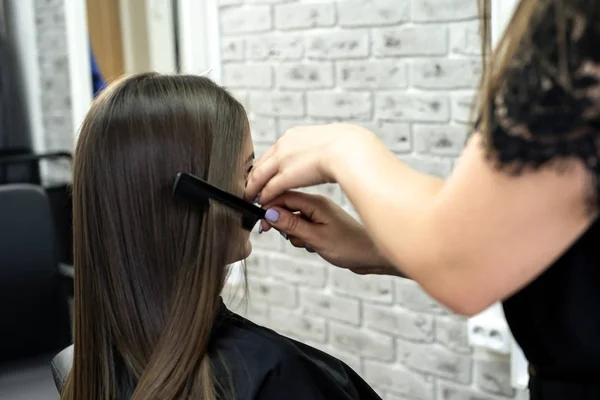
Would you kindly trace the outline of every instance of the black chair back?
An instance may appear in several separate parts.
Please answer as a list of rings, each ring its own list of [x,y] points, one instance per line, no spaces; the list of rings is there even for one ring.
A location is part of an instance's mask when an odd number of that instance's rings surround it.
[[[27,183],[37,185],[41,185],[40,166],[40,161],[55,161],[64,160],[71,161],[72,155],[67,152],[53,152],[41,154],[34,154],[25,149],[0,150],[0,185],[11,183]],[[58,250],[58,262],[73,265],[72,233],[72,209],[71,186],[70,182],[62,182],[49,185],[44,187],[49,199],[54,222],[56,246]]]
[[[71,343],[71,330],[67,300],[61,284],[56,251],[54,221],[46,192],[41,187],[27,184],[0,185],[0,362],[35,356],[47,352],[59,351]]]

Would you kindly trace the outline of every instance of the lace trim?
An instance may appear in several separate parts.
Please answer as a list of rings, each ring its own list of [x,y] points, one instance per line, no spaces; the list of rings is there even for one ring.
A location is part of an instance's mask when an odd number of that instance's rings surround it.
[[[600,194],[600,140],[600,1],[590,0],[538,0],[539,6],[516,54],[507,66],[491,105],[492,120],[486,141],[489,155],[499,167],[515,175],[521,174],[527,169],[537,169],[550,163],[561,169],[568,163],[560,162],[575,158],[582,160],[594,178],[594,203],[599,204]]]

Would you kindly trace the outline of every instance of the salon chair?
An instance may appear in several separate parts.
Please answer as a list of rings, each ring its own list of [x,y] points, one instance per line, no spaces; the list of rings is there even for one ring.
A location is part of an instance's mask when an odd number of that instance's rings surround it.
[[[49,364],[55,354],[72,343],[68,298],[68,292],[72,287],[72,279],[61,273],[57,256],[54,221],[48,197],[44,189],[39,186],[28,184],[0,184],[0,399],[15,400],[56,400],[58,396]]]

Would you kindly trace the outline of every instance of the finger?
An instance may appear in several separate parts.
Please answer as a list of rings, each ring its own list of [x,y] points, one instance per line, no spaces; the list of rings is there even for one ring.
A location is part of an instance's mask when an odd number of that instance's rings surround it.
[[[320,225],[310,222],[298,215],[292,213],[284,208],[275,207],[268,209],[265,218],[274,228],[281,232],[285,233],[290,237],[294,237],[300,239],[303,243],[312,242],[310,239],[317,235],[316,229],[320,228]]]
[[[260,167],[266,161],[272,157],[275,153],[276,151],[276,147],[277,146],[273,145],[268,148],[268,150],[255,160],[253,164],[253,167],[249,175],[250,178],[254,172],[255,168]]]
[[[276,157],[270,157],[258,166],[254,166],[248,179],[247,185],[245,189],[245,198],[253,202],[261,192],[267,183],[271,181],[273,177],[277,174],[279,168],[279,164]]]
[[[259,229],[259,233],[261,233],[268,232],[272,227],[267,221],[263,220],[262,220],[258,223],[260,224]],[[287,210],[291,212],[296,215],[297,215],[307,221],[312,222],[309,217],[306,216],[299,211],[291,209]]]
[[[272,201],[277,197],[288,191],[301,188],[306,186],[304,182],[304,172],[295,168],[291,169],[287,166],[283,166],[278,163],[278,172],[270,178],[261,190],[260,195],[261,204],[266,204]]]
[[[316,253],[316,251],[309,245],[302,240],[296,237],[290,236],[288,239],[289,241],[294,247],[299,248],[303,248],[307,251],[311,253]]]
[[[299,248],[305,248],[305,242],[297,237],[291,236],[287,239],[289,239],[289,241],[294,247]]]
[[[269,223],[263,220],[262,220],[259,222],[261,226],[260,233],[268,232],[272,227]]]
[[[327,199],[322,196],[294,191],[288,191],[277,197],[270,202],[265,204],[263,208],[268,209],[276,207],[283,208],[291,212],[299,212],[302,218],[306,219],[314,223],[326,223],[329,214],[327,211]]]

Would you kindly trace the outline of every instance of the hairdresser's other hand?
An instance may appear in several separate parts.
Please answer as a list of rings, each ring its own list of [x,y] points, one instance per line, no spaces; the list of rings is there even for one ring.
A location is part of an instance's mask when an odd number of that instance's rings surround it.
[[[333,183],[336,179],[336,167],[343,164],[335,161],[341,157],[349,157],[360,148],[364,138],[373,135],[369,130],[353,125],[338,123],[334,124],[290,128],[263,156],[261,156],[255,163],[249,178],[246,190],[246,199],[251,200],[255,199],[260,195],[260,204],[270,203],[274,198],[288,190],[325,183]]]
[[[285,235],[293,246],[317,253],[324,259],[333,265],[350,270],[358,274],[369,274],[402,275],[380,253],[361,224],[345,211],[331,200],[323,196],[290,191],[283,194],[264,206],[267,210],[266,220],[261,221],[261,229],[264,233],[273,227]]]

